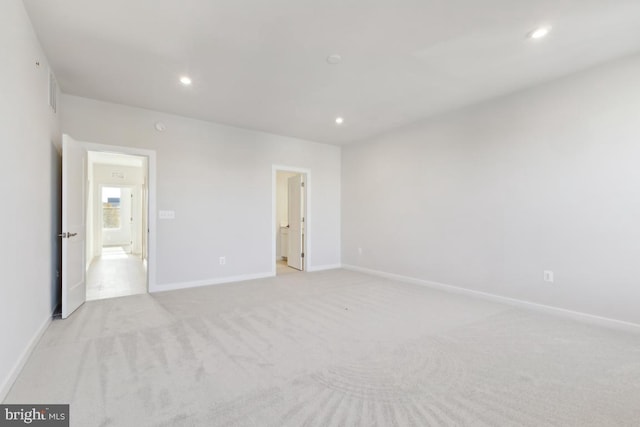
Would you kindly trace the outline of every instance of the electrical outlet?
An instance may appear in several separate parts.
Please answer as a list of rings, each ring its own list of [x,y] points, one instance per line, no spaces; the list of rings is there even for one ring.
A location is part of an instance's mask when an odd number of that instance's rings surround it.
[[[221,265],[225,265],[226,263],[226,257],[224,256],[220,257],[219,258],[219,264]]]
[[[544,270],[544,281],[547,282],[553,283],[554,281],[554,275],[553,271]]]

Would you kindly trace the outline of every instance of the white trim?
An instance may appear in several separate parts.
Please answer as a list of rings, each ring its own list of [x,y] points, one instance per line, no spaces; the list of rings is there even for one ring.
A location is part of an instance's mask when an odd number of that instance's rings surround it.
[[[276,275],[272,272],[266,272],[264,273],[260,273],[225,277],[186,282],[179,282],[157,285],[155,290],[152,292],[160,292],[184,289],[192,288],[215,285],[220,285],[230,283],[246,281],[265,278],[273,277]]]
[[[340,264],[329,264],[325,265],[313,266],[308,267],[307,271],[310,272],[323,271],[328,270],[339,269],[343,266]]]
[[[498,295],[445,284],[437,282],[390,273],[347,264],[342,264],[344,269],[363,273],[404,282],[428,287],[433,289],[480,298],[485,300],[507,304],[509,305],[560,316],[573,319],[582,322],[630,332],[640,333],[640,324],[604,317],[557,307],[522,300]]]
[[[303,262],[305,271],[310,271],[308,266],[312,265],[311,237],[313,233],[311,231],[312,217],[311,210],[312,205],[311,200],[312,187],[311,178],[311,169],[282,165],[272,164],[272,231],[271,235],[272,241],[272,251],[271,255],[272,271],[272,275],[276,276],[276,256],[277,252],[276,247],[277,240],[276,237],[277,229],[276,225],[277,205],[277,172],[291,172],[305,174],[305,225],[304,254],[305,254]]]
[[[53,313],[51,313],[40,326],[29,342],[27,346],[19,357],[14,366],[9,373],[8,377],[4,381],[0,387],[0,402],[3,402],[32,353],[52,321]]]
[[[87,151],[115,153],[142,156],[147,157],[148,191],[148,228],[147,269],[148,273],[147,278],[147,286],[148,292],[154,292],[160,290],[156,282],[156,218],[157,214],[156,209],[156,150],[143,149],[132,147],[102,144],[87,142],[82,142]]]

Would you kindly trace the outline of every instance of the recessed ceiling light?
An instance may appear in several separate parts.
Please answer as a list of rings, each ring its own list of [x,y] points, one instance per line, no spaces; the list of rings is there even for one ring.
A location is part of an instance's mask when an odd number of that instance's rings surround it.
[[[333,55],[329,55],[326,59],[327,63],[333,65],[339,64],[342,60],[342,57],[338,54],[331,54]]]
[[[159,121],[155,123],[155,128],[157,131],[162,132],[166,130],[166,126],[163,122]]]
[[[529,33],[528,34],[528,38],[535,39],[539,39],[543,38],[548,35],[552,27],[548,26],[543,26],[545,27],[540,27],[533,30]]]
[[[192,79],[187,76],[184,76],[180,77],[180,83],[185,86],[190,86],[192,83]]]
[[[344,119],[342,117],[338,117],[335,119],[335,123],[338,125],[340,125],[344,123]]]

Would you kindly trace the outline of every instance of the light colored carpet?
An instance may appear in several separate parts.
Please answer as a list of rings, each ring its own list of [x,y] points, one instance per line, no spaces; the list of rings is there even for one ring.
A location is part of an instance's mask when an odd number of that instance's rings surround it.
[[[640,426],[640,335],[609,330],[510,307],[341,270],[334,270],[180,291],[88,302],[66,321],[55,321],[44,335],[7,398],[6,403],[70,403],[72,426],[454,426]]]

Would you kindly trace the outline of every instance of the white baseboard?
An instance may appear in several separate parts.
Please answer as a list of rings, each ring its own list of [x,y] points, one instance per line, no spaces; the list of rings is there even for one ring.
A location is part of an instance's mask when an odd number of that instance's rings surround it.
[[[343,266],[340,264],[327,264],[325,265],[311,266],[307,268],[307,272],[312,272],[328,270],[337,269],[341,268]]]
[[[176,290],[215,285],[266,278],[276,276],[276,272],[267,272],[261,273],[235,276],[186,282],[181,282],[157,285],[152,289],[150,289],[150,293]],[[341,268],[341,264],[332,264],[328,265],[312,266],[307,269],[308,272],[314,272]]]
[[[272,277],[276,276],[274,272],[266,272],[264,273],[260,273],[225,277],[186,282],[181,282],[165,284],[156,284],[153,289],[150,289],[150,293],[192,288],[214,285],[219,285],[229,283]]]
[[[615,329],[640,333],[640,324],[614,319],[566,309],[488,293],[426,280],[361,267],[347,264],[343,264],[342,268],[349,270],[418,285],[448,292],[471,296],[482,299],[546,313],[557,315],[587,323]]]
[[[9,373],[8,377],[4,380],[0,386],[0,402],[3,402],[24,366],[46,330],[52,321],[53,313],[51,313],[42,323],[36,332],[32,337],[27,346],[22,353]]]

